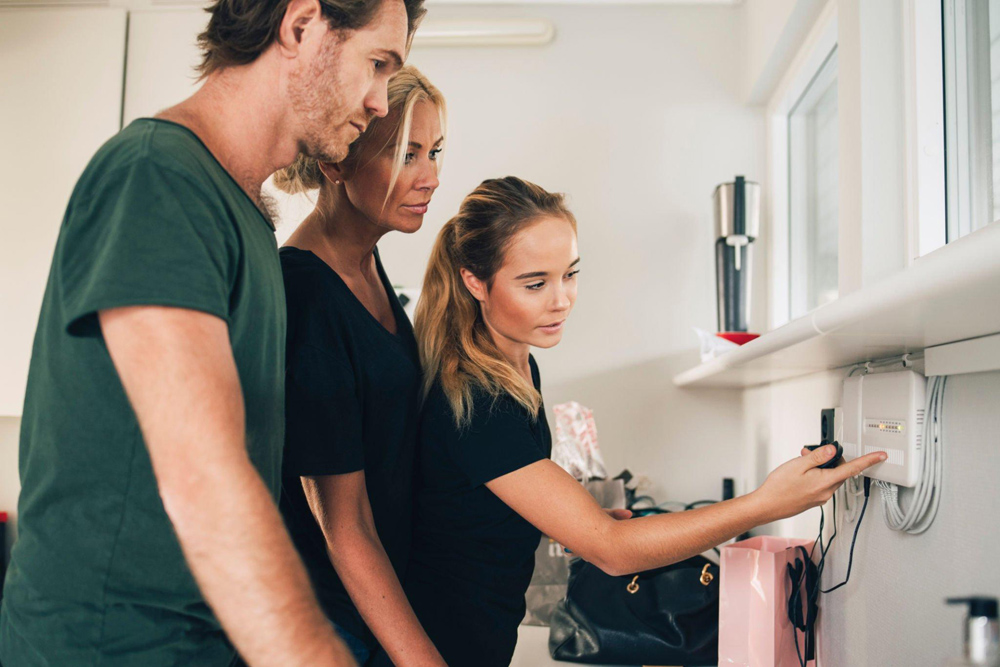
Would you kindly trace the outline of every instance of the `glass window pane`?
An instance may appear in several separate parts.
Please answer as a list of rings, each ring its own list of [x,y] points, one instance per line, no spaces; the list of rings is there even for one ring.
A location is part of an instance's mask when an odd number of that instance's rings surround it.
[[[1000,0],[946,0],[943,4],[945,96],[946,176],[947,208],[947,241],[955,240],[1000,218]]]
[[[789,115],[789,217],[790,317],[795,318],[837,298],[838,292],[838,124],[837,87],[837,56],[834,48]]]

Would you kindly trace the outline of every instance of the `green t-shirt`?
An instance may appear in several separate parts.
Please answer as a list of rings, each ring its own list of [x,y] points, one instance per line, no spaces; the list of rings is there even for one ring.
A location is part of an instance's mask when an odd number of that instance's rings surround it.
[[[234,652],[193,579],[160,498],[151,464],[137,421],[105,346],[95,313],[127,305],[173,306],[210,313],[226,321],[245,402],[247,450],[252,461],[276,499],[279,491],[284,422],[285,300],[275,237],[270,223],[192,132],[172,122],[147,119],[135,121],[99,149],[76,185],[62,223],[34,342],[20,440],[19,538],[13,548],[0,615],[0,663],[6,666],[228,666]]]

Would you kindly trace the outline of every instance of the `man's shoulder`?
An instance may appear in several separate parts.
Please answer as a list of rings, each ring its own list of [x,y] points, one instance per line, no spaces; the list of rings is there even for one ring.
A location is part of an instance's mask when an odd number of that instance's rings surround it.
[[[187,183],[190,187],[205,190],[206,178],[215,166],[214,159],[198,138],[189,129],[173,122],[155,119],[138,119],[109,139],[94,155],[81,178],[82,189],[77,193],[84,196],[107,187],[149,186],[141,176],[155,174],[176,184]]]

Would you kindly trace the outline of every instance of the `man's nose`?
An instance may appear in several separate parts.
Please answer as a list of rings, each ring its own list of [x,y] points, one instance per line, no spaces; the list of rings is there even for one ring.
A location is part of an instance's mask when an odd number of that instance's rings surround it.
[[[387,81],[383,79],[379,79],[374,82],[365,101],[365,109],[372,117],[385,117],[388,112],[387,85]]]

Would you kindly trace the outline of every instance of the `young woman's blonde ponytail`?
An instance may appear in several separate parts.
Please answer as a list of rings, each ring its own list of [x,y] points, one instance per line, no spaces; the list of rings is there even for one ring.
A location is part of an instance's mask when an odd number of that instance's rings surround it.
[[[514,177],[486,180],[462,201],[458,214],[446,223],[436,238],[416,311],[415,326],[425,377],[424,395],[438,382],[452,407],[458,427],[467,424],[471,418],[472,394],[476,388],[494,397],[508,394],[533,415],[537,415],[541,402],[541,395],[504,357],[493,341],[481,314],[479,303],[466,288],[461,276],[463,267],[489,286],[502,264],[506,250],[517,233],[542,216],[560,216],[575,226],[575,219],[564,203],[562,195],[550,193],[535,185]]]

